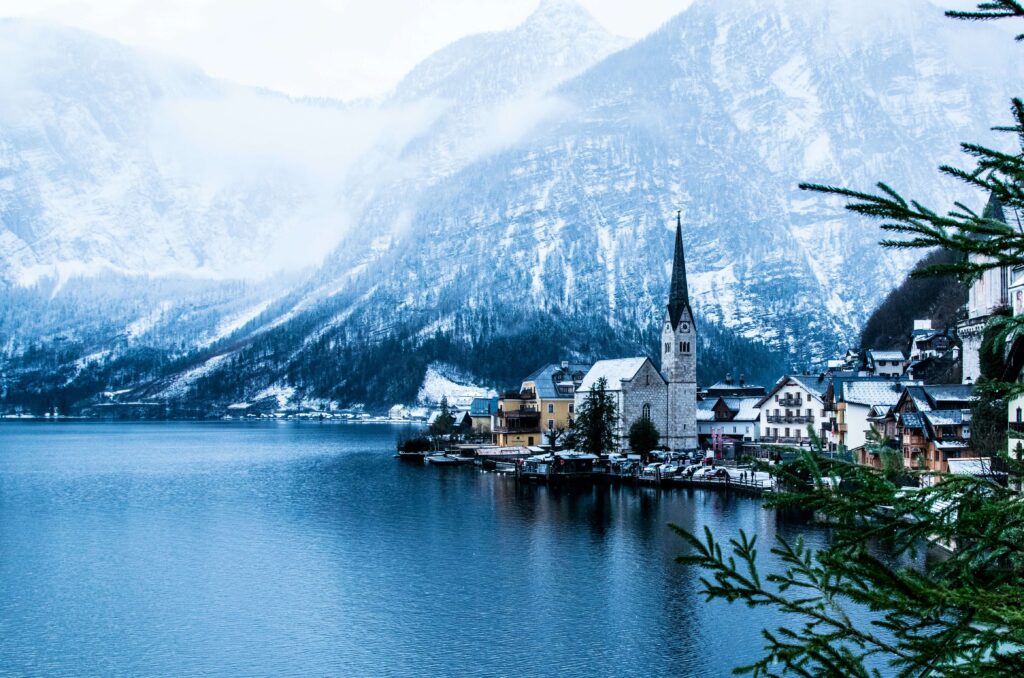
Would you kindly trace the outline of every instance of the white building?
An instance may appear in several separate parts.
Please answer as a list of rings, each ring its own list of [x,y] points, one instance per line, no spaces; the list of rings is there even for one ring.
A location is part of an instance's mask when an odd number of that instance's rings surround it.
[[[801,445],[809,442],[808,425],[819,436],[825,438],[832,427],[833,420],[826,411],[823,397],[828,385],[825,375],[786,375],[780,379],[772,389],[758,401],[757,406],[760,411],[760,439],[763,444]]]
[[[866,351],[866,356],[867,368],[873,375],[888,378],[895,378],[900,376],[905,373],[908,363],[906,356],[900,351],[886,350],[872,350]]]
[[[967,318],[957,325],[957,332],[962,344],[962,384],[976,383],[981,375],[979,354],[986,324],[992,316],[1008,309],[1010,305],[1010,270],[1005,265],[984,272],[972,285],[969,291],[967,307]],[[996,196],[992,194],[983,213],[984,217],[1008,223],[1002,204]],[[1018,273],[1022,279],[1015,287],[1015,294],[1018,286],[1024,287],[1024,274]],[[1024,289],[1021,293],[1021,303],[1024,308]]]
[[[600,379],[605,379],[605,391],[613,398],[618,414],[618,418],[615,433],[623,449],[628,447],[628,432],[633,423],[642,417],[648,417],[664,436],[668,428],[668,400],[667,383],[650,359],[646,356],[598,361],[590,368],[575,393],[575,411],[579,412],[590,392]]]
[[[698,401],[697,418],[698,434],[702,447],[708,444],[715,436],[739,442],[754,442],[760,438],[760,412],[757,406],[762,396],[721,396]]]
[[[836,422],[829,435],[829,442],[833,444],[831,448],[841,451],[855,451],[864,446],[872,426],[869,418],[896,405],[906,386],[921,386],[921,381],[894,380],[878,377],[872,378],[834,379],[826,395],[826,399],[834,399]]]

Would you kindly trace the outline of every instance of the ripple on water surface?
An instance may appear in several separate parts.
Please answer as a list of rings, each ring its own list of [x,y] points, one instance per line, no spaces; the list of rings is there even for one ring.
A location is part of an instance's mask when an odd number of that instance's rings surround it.
[[[752,499],[713,493],[627,488],[558,489],[516,484],[513,479],[466,468],[444,469],[400,463],[390,455],[400,427],[276,422],[255,424],[132,423],[0,423],[0,673],[67,675],[423,675],[427,674],[720,675],[759,655],[761,626],[781,621],[765,611],[701,602],[695,574],[673,563],[682,543],[665,527],[670,521],[697,530],[706,524],[724,537],[745,529],[770,542],[776,533],[809,532],[807,527],[782,522]]]

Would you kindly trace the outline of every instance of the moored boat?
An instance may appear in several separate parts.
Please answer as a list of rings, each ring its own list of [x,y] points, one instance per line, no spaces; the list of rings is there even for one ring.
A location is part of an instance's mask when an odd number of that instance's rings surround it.
[[[446,454],[434,454],[426,457],[426,462],[436,465],[441,465],[445,466],[472,463],[473,459],[470,457],[461,457],[456,455]]]

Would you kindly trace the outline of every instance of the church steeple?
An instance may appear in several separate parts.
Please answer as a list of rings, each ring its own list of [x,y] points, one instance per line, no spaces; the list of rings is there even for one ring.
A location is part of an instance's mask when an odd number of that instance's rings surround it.
[[[995,193],[991,193],[988,202],[983,211],[982,217],[988,219],[994,219],[1005,224],[1008,223],[1005,214],[1002,203]]]
[[[668,303],[669,318],[673,331],[677,328],[685,310],[689,307],[688,289],[685,266],[685,262],[681,230],[681,211],[677,211],[677,226],[675,238],[675,247]]]

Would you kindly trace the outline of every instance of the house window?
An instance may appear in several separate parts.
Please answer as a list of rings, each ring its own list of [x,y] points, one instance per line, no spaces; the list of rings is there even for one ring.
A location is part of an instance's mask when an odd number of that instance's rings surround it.
[[[552,419],[548,419],[547,424],[547,426],[549,430],[553,430],[554,428],[554,420]]]
[[[533,446],[534,444],[534,438],[533,436],[529,436],[527,440],[528,442],[528,446]]]
[[[650,385],[650,373],[646,374],[646,385]]]
[[[642,417],[645,419],[650,419],[650,415],[651,409],[649,404],[644,404],[642,410]]]
[[[568,406],[568,411],[570,414],[574,413],[574,403],[570,403]]]
[[[806,411],[806,415],[808,418],[812,417],[812,411],[809,407]]]
[[[788,428],[785,428],[785,437],[790,437],[790,428],[786,427]]]
[[[668,353],[670,352],[671,348],[671,344],[670,342],[666,342],[665,345],[665,352]]]
[[[801,433],[800,429],[796,429],[795,432],[795,437],[798,439],[802,438],[801,437]]]
[[[553,403],[549,403],[547,407],[548,414],[549,413],[554,413],[554,405]]]
[[[1017,423],[1022,423],[1022,409],[1023,408],[1019,407],[1016,410],[1016,419]]]

